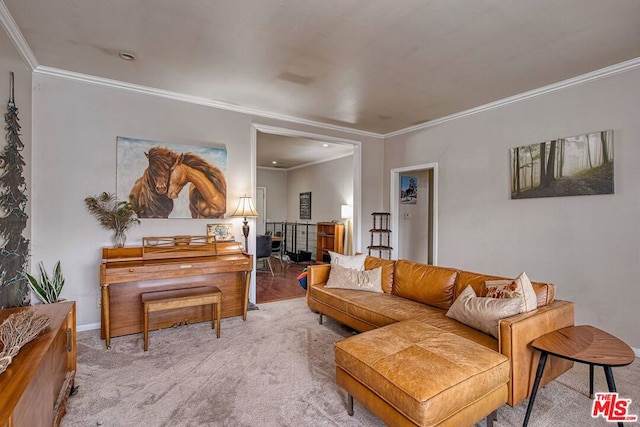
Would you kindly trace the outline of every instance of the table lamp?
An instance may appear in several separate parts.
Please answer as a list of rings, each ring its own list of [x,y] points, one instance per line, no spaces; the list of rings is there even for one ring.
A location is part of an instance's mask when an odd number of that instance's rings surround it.
[[[258,217],[259,213],[255,209],[252,202],[251,198],[245,195],[239,198],[238,206],[234,213],[230,216],[235,217],[243,217],[243,225],[242,229],[245,241],[245,251],[248,251],[248,243],[249,227],[247,217]]]

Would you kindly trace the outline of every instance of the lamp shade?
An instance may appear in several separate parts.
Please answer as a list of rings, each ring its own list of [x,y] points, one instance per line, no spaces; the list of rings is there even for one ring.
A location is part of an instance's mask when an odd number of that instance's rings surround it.
[[[258,217],[259,213],[255,209],[252,202],[251,197],[245,196],[239,198],[238,207],[232,215],[234,217]]]

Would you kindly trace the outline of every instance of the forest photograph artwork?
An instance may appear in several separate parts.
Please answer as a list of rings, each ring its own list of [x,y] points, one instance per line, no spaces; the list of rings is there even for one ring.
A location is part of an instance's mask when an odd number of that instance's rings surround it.
[[[511,149],[511,199],[567,196],[607,194],[614,194],[614,175],[613,130],[603,131],[552,140]]]

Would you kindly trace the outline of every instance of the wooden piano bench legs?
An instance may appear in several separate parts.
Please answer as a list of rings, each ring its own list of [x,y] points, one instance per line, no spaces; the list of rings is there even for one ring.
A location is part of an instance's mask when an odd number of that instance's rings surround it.
[[[216,286],[213,286],[178,289],[164,291],[150,292],[141,294],[141,298],[143,306],[144,320],[144,351],[148,351],[149,313],[159,311],[181,308],[205,305],[212,305],[212,310],[211,315],[212,329],[217,326],[216,331],[217,339],[220,335],[222,292]]]

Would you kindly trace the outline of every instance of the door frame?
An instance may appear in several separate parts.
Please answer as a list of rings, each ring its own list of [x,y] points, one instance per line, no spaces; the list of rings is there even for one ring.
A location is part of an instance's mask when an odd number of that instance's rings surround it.
[[[266,223],[267,203],[266,198],[267,187],[256,187],[256,208],[261,215],[256,219],[256,234],[263,234],[266,230]],[[260,212],[259,207],[262,207],[262,212]],[[262,196],[262,200],[260,202],[260,196]]]
[[[286,128],[254,123],[252,123],[251,144],[250,150],[251,154],[251,183],[252,193],[256,194],[257,178],[257,150],[258,132],[283,136],[300,137],[331,143],[350,145],[353,147],[353,199],[352,224],[354,251],[360,251],[361,243],[361,221],[362,157],[362,141],[331,136],[315,133]],[[256,300],[255,279],[255,267],[252,274],[249,296],[249,300],[254,304]]]
[[[438,163],[432,163],[409,166],[398,168],[394,168],[390,170],[390,200],[391,230],[397,231],[391,233],[391,244],[392,248],[398,248],[398,232],[400,225],[399,214],[400,206],[400,175],[403,173],[428,170],[432,170],[432,177],[430,185],[433,201],[429,215],[430,221],[428,225],[429,229],[428,253],[429,261],[432,265],[437,265],[438,261],[438,181]],[[397,259],[397,251],[395,256],[391,258]]]

